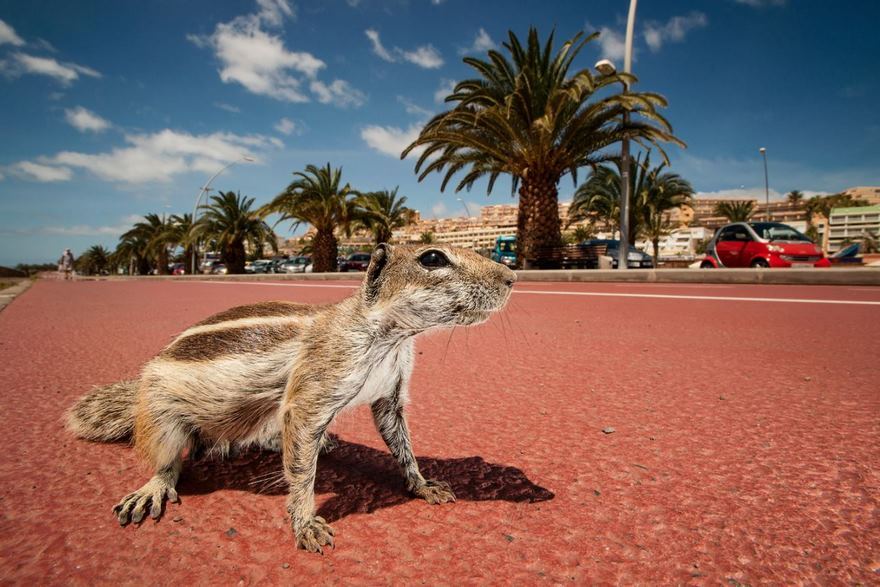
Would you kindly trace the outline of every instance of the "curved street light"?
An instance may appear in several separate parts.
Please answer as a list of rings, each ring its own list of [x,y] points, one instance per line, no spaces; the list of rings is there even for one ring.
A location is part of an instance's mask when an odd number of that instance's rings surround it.
[[[621,195],[619,228],[620,226],[620,243],[618,249],[618,269],[623,270],[628,269],[629,239],[628,232],[629,228],[630,178],[630,150],[628,137],[624,136],[621,142]],[[630,4],[627,22],[624,62],[624,73],[631,73],[631,67],[634,24],[638,0],[630,0]],[[603,75],[611,75],[617,71],[614,65],[609,59],[602,59],[593,66]],[[626,126],[629,120],[629,112],[624,110],[623,119],[623,125]],[[628,82],[622,81],[624,94],[628,91]]]
[[[240,158],[229,163],[224,166],[208,179],[199,191],[193,210],[192,221],[193,227],[196,222],[197,212],[201,201],[204,195],[210,191],[210,183],[225,171],[235,165],[242,162],[255,162],[254,158],[243,154]],[[192,262],[192,274],[195,275],[197,267],[198,243],[193,247]]]
[[[772,216],[770,211],[769,200],[769,189],[768,172],[767,161],[766,148],[762,146],[759,150],[763,157],[765,176],[765,202],[766,206],[767,222],[772,221]]]

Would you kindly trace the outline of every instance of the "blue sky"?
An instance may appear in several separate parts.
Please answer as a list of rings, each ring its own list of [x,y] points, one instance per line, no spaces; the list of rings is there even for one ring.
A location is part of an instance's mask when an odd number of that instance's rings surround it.
[[[519,2],[444,0],[245,0],[240,2],[155,0],[151,2],[0,0],[0,251],[0,265],[56,260],[65,246],[80,252],[94,243],[114,247],[119,234],[144,212],[191,212],[200,185],[227,162],[245,154],[257,160],[235,166],[212,183],[214,188],[240,191],[263,203],[287,186],[292,173],[309,163],[343,165],[344,179],[363,191],[398,186],[423,216],[465,215],[453,192],[441,194],[437,176],[417,183],[411,161],[395,156],[431,114],[441,111],[444,88],[470,74],[461,57],[501,44],[510,29],[522,37],[533,24],[544,36],[555,27],[560,40],[582,31],[603,33],[583,51],[576,65],[587,68],[604,56],[622,66],[623,35],[628,1]],[[768,148],[771,190],[778,195],[797,188],[811,194],[880,183],[880,113],[876,107],[880,86],[878,75],[880,3],[865,0],[832,3],[822,0],[642,0],[637,15],[634,70],[641,89],[660,92],[670,100],[666,114],[688,149],[671,149],[672,167],[705,195],[763,195],[763,169],[757,147]],[[462,197],[474,205],[514,202],[504,181],[489,198],[479,186]],[[560,182],[560,200],[571,197],[571,181]]]

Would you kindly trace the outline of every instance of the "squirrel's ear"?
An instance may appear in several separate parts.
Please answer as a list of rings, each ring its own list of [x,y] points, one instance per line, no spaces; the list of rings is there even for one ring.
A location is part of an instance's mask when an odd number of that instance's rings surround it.
[[[374,250],[367,270],[365,279],[367,300],[371,302],[374,301],[378,293],[379,285],[384,270],[391,255],[392,251],[391,245],[384,243],[380,243]]]

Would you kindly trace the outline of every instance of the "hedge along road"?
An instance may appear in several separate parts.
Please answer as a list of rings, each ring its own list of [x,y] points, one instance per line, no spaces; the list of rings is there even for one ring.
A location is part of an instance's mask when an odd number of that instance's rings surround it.
[[[665,582],[873,582],[877,576],[880,404],[877,383],[879,288],[863,287],[533,283],[518,284],[507,310],[480,327],[435,333],[419,338],[409,413],[416,453],[426,474],[449,481],[460,498],[456,504],[433,507],[408,497],[366,409],[344,414],[332,428],[343,444],[318,464],[318,509],[336,528],[337,548],[322,558],[296,550],[285,515],[278,455],[249,453],[227,462],[187,462],[179,486],[182,504],[171,504],[161,522],[120,529],[109,509],[150,474],[126,445],[98,445],[70,438],[59,421],[65,409],[91,386],[131,376],[178,331],[207,315],[233,305],[274,298],[325,304],[352,294],[356,283],[297,284],[151,281],[39,282],[0,313],[0,373],[5,386],[0,401],[0,493],[3,509],[0,580],[19,583],[324,582]]]

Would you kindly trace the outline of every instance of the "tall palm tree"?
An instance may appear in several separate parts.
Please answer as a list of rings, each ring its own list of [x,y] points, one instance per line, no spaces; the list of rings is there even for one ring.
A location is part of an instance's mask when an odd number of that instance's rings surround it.
[[[354,198],[359,195],[348,183],[342,185],[341,180],[342,168],[332,169],[329,161],[325,167],[319,168],[313,165],[308,165],[304,172],[294,172],[295,180],[280,194],[259,210],[264,217],[275,212],[281,215],[279,222],[290,220],[294,221],[294,228],[302,223],[311,224],[317,231],[312,241],[314,272],[336,271],[337,265],[338,243],[335,234],[338,228],[349,235],[355,211]]]
[[[93,245],[77,259],[77,269],[86,274],[99,274],[108,269],[112,253],[102,245]]]
[[[192,238],[216,241],[222,260],[226,265],[229,274],[243,274],[246,260],[246,245],[252,248],[257,248],[267,243],[277,252],[277,244],[274,232],[263,220],[259,212],[251,209],[255,198],[244,197],[234,192],[230,191],[210,197],[210,203],[202,206],[203,214],[193,226],[191,232]]]
[[[153,213],[144,215],[144,220],[134,224],[133,228],[123,234],[122,238],[130,237],[142,243],[144,247],[141,256],[147,259],[155,264],[157,274],[166,276],[169,272],[168,265],[168,245],[162,235],[167,231],[170,220]]]
[[[123,266],[128,274],[147,275],[150,270],[150,261],[148,253],[148,242],[142,235],[134,234],[129,231],[120,237],[119,242],[112,255],[112,263],[116,266]]]
[[[804,199],[804,193],[798,190],[792,190],[786,196],[787,200],[791,205],[795,206],[799,206]]]
[[[694,191],[690,183],[677,174],[664,171],[665,163],[653,168],[650,167],[650,154],[641,166],[640,174],[645,174],[638,185],[638,189],[633,191],[633,208],[639,220],[641,236],[650,240],[652,244],[654,265],[657,268],[659,252],[659,239],[671,231],[672,226],[669,220],[669,211],[691,203]]]
[[[620,212],[620,190],[621,180],[620,175],[613,169],[604,165],[598,167],[590,173],[586,182],[580,185],[574,195],[568,214],[568,225],[579,221],[598,218],[610,229],[613,238],[618,227]],[[634,181],[636,174],[630,174],[631,181]],[[630,221],[630,229],[636,228]]]
[[[196,240],[191,235],[193,224],[191,213],[184,213],[182,216],[178,215],[172,215],[166,225],[165,229],[157,238],[173,249],[179,246],[185,250],[183,256],[185,269],[188,273],[192,267],[192,262]]]
[[[561,240],[557,185],[563,175],[570,174],[576,185],[578,168],[600,164],[613,158],[609,148],[625,137],[644,143],[672,142],[684,145],[672,135],[671,126],[657,111],[668,104],[661,95],[647,92],[613,92],[618,83],[631,87],[637,78],[626,73],[596,74],[585,68],[569,76],[571,64],[585,44],[597,38],[598,33],[585,37],[581,33],[566,41],[555,54],[552,33],[542,47],[537,30],[532,27],[525,47],[511,30],[504,46],[510,58],[495,50],[489,51],[487,61],[467,56],[463,61],[475,70],[478,77],[459,82],[445,101],[458,104],[428,122],[414,142],[402,152],[402,159],[415,149],[423,149],[415,166],[420,181],[433,172],[444,174],[441,192],[458,172],[466,170],[454,190],[470,189],[479,178],[487,178],[489,194],[500,174],[509,174],[512,179],[512,191],[519,190],[518,238],[519,258],[530,258],[538,247],[558,244]]]
[[[749,220],[755,212],[754,208],[755,202],[752,200],[735,200],[731,201],[718,203],[715,207],[714,212],[715,216],[722,216],[727,218],[729,222],[744,222]]]
[[[419,242],[423,244],[432,244],[434,241],[434,234],[431,232],[422,232],[419,238]]]
[[[356,223],[373,233],[375,244],[391,241],[394,229],[400,228],[409,224],[413,216],[414,211],[404,205],[407,200],[405,196],[397,197],[398,187],[391,191],[386,190],[366,193],[356,197],[354,201],[357,207],[356,216]]]

